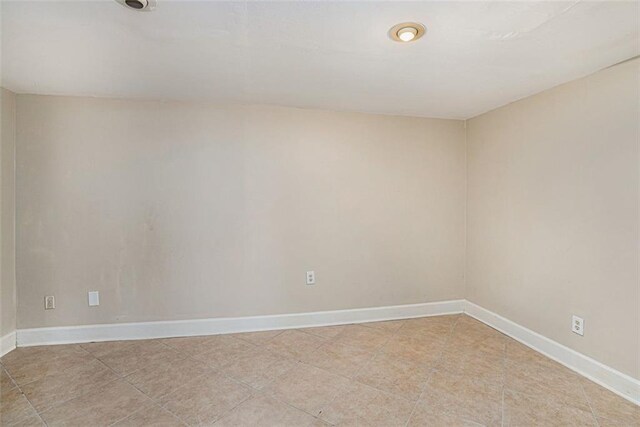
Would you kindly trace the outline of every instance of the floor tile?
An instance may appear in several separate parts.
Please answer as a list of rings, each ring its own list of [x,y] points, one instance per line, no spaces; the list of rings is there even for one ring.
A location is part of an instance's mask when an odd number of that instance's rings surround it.
[[[466,315],[460,315],[457,319],[455,325],[455,330],[463,330],[468,333],[477,334],[492,334],[496,333],[500,334],[497,330],[470,316]]]
[[[382,349],[383,352],[391,357],[407,360],[414,363],[426,364],[433,365],[439,358],[443,351],[445,343],[445,338],[434,338],[428,339],[422,336],[397,335],[391,338]]]
[[[392,333],[398,331],[404,324],[406,320],[391,320],[389,321],[369,322],[360,324],[363,326],[369,327],[373,328]]]
[[[330,424],[321,420],[317,420],[326,424],[321,424],[322,427],[326,426],[349,427],[375,427],[377,426],[372,426],[363,419],[356,417],[354,418],[345,419],[340,422],[336,424]]]
[[[93,355],[97,358],[102,357],[112,352],[123,350],[127,348],[144,345],[146,343],[150,343],[153,345],[157,345],[158,340],[123,340],[121,341],[112,341],[94,342],[79,344],[82,348]]]
[[[36,412],[27,399],[18,388],[14,388],[7,391],[3,391],[0,397],[0,425],[7,426],[15,424],[23,420],[37,416]]]
[[[100,391],[73,399],[42,413],[42,417],[49,426],[69,425],[78,426],[96,426],[109,425],[123,419],[137,411],[142,406],[149,403],[149,399],[133,387],[122,380],[117,381],[106,384]]]
[[[338,393],[331,402],[321,409],[319,417],[332,425],[361,425],[387,427],[398,426],[405,426],[412,412],[415,403],[375,389],[363,384],[351,382]]]
[[[233,334],[230,336],[241,339],[255,345],[264,345],[266,342],[284,332],[284,330],[274,330],[270,331],[262,331]]]
[[[612,392],[585,378],[581,378],[581,383],[589,403],[599,421],[601,426],[605,425],[627,425],[640,426],[640,406],[634,404],[619,396]]]
[[[371,359],[374,353],[371,351],[334,342],[329,342],[324,344],[314,351],[304,355],[301,359],[303,362],[342,376],[351,377],[355,376],[365,363]]]
[[[446,372],[435,372],[431,377],[420,399],[420,403],[441,413],[446,413],[456,417],[487,426],[500,426],[502,419],[502,404],[503,390],[502,386],[493,385],[474,380],[466,376],[453,374]]]
[[[212,371],[206,364],[190,359],[184,359],[174,362],[167,363],[163,365],[155,365],[147,368],[143,368],[125,377],[125,380],[153,399],[158,399],[178,389],[191,380]]]
[[[565,404],[553,399],[549,399],[542,396],[533,396],[520,393],[506,389],[504,397],[504,426],[556,426],[560,427],[569,426],[597,426],[595,418],[590,410],[583,407],[574,406],[570,404]]]
[[[348,385],[350,381],[346,378],[336,375],[312,366],[301,364],[298,365],[264,389],[265,393],[273,395],[274,397],[315,416],[319,413],[321,409],[333,400],[334,396],[340,392],[340,390]]]
[[[33,405],[37,411],[41,412],[68,400],[100,390],[107,383],[115,380],[119,378],[114,372],[97,359],[93,359],[62,371],[46,376],[22,386],[22,390]]]
[[[46,427],[46,425],[40,416],[34,411],[30,416],[21,419],[15,423],[7,424],[4,423],[1,414],[0,417],[0,426],[7,427]]]
[[[459,316],[455,315],[449,316],[437,316],[408,319],[397,332],[401,334],[413,334],[417,333],[427,335],[448,335],[452,330]]]
[[[461,327],[459,322],[453,330],[447,341],[447,349],[452,352],[463,352],[467,353],[472,352],[483,356],[498,357],[506,357],[506,348],[509,338],[498,332],[490,328],[482,329],[475,328],[469,329],[463,326]]]
[[[0,361],[5,368],[19,364],[30,364],[52,359],[86,353],[80,345],[74,344],[68,345],[33,346],[29,347],[18,347],[1,358]]]
[[[180,361],[185,358],[186,354],[177,351],[165,345],[158,341],[147,341],[137,344],[123,347],[107,353],[98,357],[101,361],[120,375],[125,376],[138,370],[144,367],[148,368],[153,364],[161,364]]]
[[[179,419],[169,412],[156,405],[150,405],[140,410],[139,410],[130,416],[114,424],[113,427],[177,427],[186,425],[179,420]]]
[[[220,369],[233,362],[243,355],[251,353],[256,348],[254,345],[242,340],[230,337],[228,340],[221,340],[216,343],[211,350],[204,353],[198,354],[192,357],[195,359],[205,363],[215,369]]]
[[[0,393],[8,391],[16,387],[16,385],[12,378],[9,375],[4,368],[0,367]]]
[[[164,397],[159,401],[162,407],[175,415],[188,425],[207,426],[212,424],[226,413],[250,397],[252,393],[249,388],[238,383],[219,372],[200,376],[174,392]]]
[[[63,345],[59,346],[45,346],[17,348],[3,357],[3,365],[7,371],[19,386],[36,380],[45,376],[57,373],[80,364],[88,362],[95,359],[92,355],[88,353],[78,345]]]
[[[380,330],[359,325],[348,325],[334,338],[333,342],[347,345],[367,351],[374,351],[380,348],[391,338],[391,334],[385,331]]]
[[[555,362],[553,364],[523,363],[518,363],[508,360],[505,363],[505,386],[509,389],[530,395],[537,395],[547,397],[577,405],[587,407],[588,405],[580,383],[580,378],[577,374],[565,367]]]
[[[640,425],[636,422],[622,422],[618,420],[612,420],[604,418],[598,417],[596,417],[599,427],[637,427]]]
[[[223,341],[234,340],[228,335],[214,335],[212,336],[201,336],[187,337],[169,338],[161,340],[161,342],[178,351],[188,355],[193,356],[213,350]]]
[[[270,340],[264,346],[271,351],[285,358],[292,358],[298,360],[304,355],[316,349],[327,340],[315,335],[295,330],[288,330]]]
[[[440,427],[480,427],[481,425],[464,419],[451,414],[441,412],[422,404],[418,404],[415,409],[406,427],[423,427],[427,426]]]
[[[219,421],[215,423],[215,427],[256,427],[261,426],[298,427],[311,426],[316,423],[316,419],[308,414],[283,403],[269,396],[263,394],[254,396],[242,403],[224,416]]]
[[[409,400],[417,400],[423,389],[432,371],[422,364],[415,364],[402,359],[394,358],[384,354],[380,353],[367,363],[357,375],[356,380],[364,384]]]
[[[228,364],[223,368],[223,372],[238,381],[257,389],[262,389],[276,379],[283,375],[295,366],[296,362],[273,353],[264,348],[256,347],[249,351],[244,353]]]
[[[338,335],[344,330],[347,325],[335,325],[337,326],[316,327],[312,327],[308,328],[300,329],[300,331],[318,336],[327,339],[334,338]]]
[[[36,412],[30,416],[26,418],[22,419],[14,424],[10,424],[10,427],[46,427],[46,425],[40,416]],[[0,418],[0,425],[4,425]]]
[[[505,355],[507,360],[517,364],[538,364],[548,366],[552,366],[557,363],[538,352],[514,340],[508,339],[506,346]]]
[[[505,362],[504,357],[473,351],[454,351],[447,348],[436,363],[435,368],[456,374],[463,375],[476,380],[500,386],[504,384],[505,370]]]

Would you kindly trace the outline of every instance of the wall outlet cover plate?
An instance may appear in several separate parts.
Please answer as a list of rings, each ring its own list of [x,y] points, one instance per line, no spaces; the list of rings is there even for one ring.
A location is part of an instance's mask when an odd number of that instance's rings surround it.
[[[585,335],[584,334],[584,319],[581,318],[573,314],[572,319],[572,332],[573,332],[581,336]]]
[[[315,284],[315,272],[313,271],[307,271],[306,274],[306,283],[307,285],[311,285]]]
[[[89,306],[99,306],[99,292],[97,291],[91,291],[89,292],[88,293],[88,302]]]

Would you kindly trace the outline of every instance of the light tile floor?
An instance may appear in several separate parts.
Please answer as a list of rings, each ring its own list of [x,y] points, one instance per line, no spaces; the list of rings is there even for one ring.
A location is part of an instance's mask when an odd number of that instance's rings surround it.
[[[0,359],[0,424],[4,426],[159,426],[200,425],[231,426],[515,426],[640,426],[640,408],[464,314],[365,324],[213,336],[18,348]]]

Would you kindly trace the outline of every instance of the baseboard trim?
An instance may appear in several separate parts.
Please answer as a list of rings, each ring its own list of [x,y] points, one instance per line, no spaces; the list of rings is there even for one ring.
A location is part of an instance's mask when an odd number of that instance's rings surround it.
[[[473,303],[465,300],[465,313],[554,360],[634,403],[640,406],[640,381],[630,376],[620,372],[593,359],[514,322]]]
[[[17,336],[16,331],[13,331],[1,337],[0,338],[0,357],[15,349],[17,341]]]
[[[164,321],[110,324],[24,329],[17,330],[17,343],[19,347],[27,346],[121,340],[127,340],[206,335],[324,326],[400,319],[462,313],[464,308],[465,300],[450,300],[450,301],[368,308],[275,315],[227,318],[216,318],[189,320]]]

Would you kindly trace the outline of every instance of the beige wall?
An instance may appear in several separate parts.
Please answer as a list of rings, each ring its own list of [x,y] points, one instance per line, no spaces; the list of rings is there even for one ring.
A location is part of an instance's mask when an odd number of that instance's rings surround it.
[[[0,88],[0,114],[1,120],[0,143],[0,277],[0,337],[16,330],[16,295],[15,260],[15,235],[14,231],[15,217],[14,165],[16,112],[15,95],[10,91]]]
[[[640,379],[639,346],[640,324],[640,289],[638,273],[639,133],[639,60],[634,60],[561,86],[485,114],[468,121],[467,299],[625,373]],[[572,313],[585,318],[585,335],[581,337],[569,331]]]
[[[190,104],[18,95],[17,206],[18,328],[101,323],[269,314],[366,307],[455,299],[464,297],[465,135],[463,121],[412,118],[267,107],[220,107]],[[101,307],[88,308],[86,291],[100,290]],[[43,296],[56,295],[56,310],[43,310]],[[306,270],[316,271],[317,285],[305,286]]]

